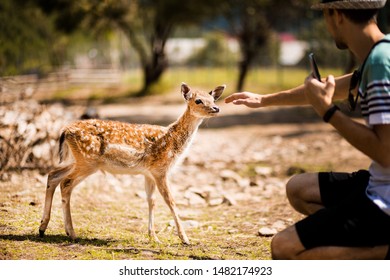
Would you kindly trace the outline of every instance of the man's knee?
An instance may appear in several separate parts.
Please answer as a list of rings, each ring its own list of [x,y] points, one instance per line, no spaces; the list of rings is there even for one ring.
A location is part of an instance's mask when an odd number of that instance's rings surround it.
[[[304,199],[305,201],[304,193],[307,188],[308,181],[307,177],[309,177],[309,174],[298,174],[296,175],[295,175],[287,182],[286,187],[286,195],[290,203],[293,207],[297,209],[297,206],[299,209],[299,205]]]
[[[298,174],[291,177],[286,186],[287,190],[293,194],[302,190],[307,189],[311,187],[317,187],[318,185],[318,173],[301,173],[303,174]]]
[[[294,225],[281,232],[275,235],[271,242],[271,249],[272,259],[278,260],[282,260],[297,259],[299,253],[305,249],[301,243],[297,234]]]
[[[286,193],[288,198],[294,198],[298,195],[297,194],[302,186],[301,184],[302,182],[302,178],[301,180],[302,174],[297,174],[299,175],[294,175],[294,176],[290,178],[286,185]]]
[[[283,253],[283,243],[281,239],[280,237],[279,239],[279,234],[276,234],[273,238],[271,242],[271,253],[272,259],[276,260],[280,259],[284,259],[281,257]]]
[[[282,232],[275,235],[271,242],[271,251],[272,259],[277,260],[283,260],[290,259],[289,253],[288,250],[288,241],[284,236],[283,232]]]
[[[307,173],[303,174],[299,174],[294,176],[287,182],[286,189],[286,194],[289,201],[292,206],[298,211],[304,214],[308,214],[311,212],[307,212],[305,208],[307,203],[321,203],[320,192],[319,188],[318,175],[317,173]]]

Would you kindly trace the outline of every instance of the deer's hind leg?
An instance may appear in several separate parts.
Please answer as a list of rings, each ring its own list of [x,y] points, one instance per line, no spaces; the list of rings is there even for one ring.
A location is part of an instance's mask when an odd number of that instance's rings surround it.
[[[70,203],[71,195],[74,188],[83,180],[90,175],[96,172],[96,169],[92,168],[78,166],[74,168],[73,172],[72,172],[62,180],[60,185],[61,191],[62,200],[62,205],[64,220],[66,234],[72,239],[76,239],[76,235],[73,227],[71,214]]]
[[[59,167],[50,172],[48,176],[46,192],[45,199],[45,203],[44,208],[43,215],[39,229],[39,233],[40,237],[43,237],[46,229],[50,220],[51,212],[53,197],[55,191],[60,182],[71,172],[73,168],[73,164],[70,164],[70,165]]]

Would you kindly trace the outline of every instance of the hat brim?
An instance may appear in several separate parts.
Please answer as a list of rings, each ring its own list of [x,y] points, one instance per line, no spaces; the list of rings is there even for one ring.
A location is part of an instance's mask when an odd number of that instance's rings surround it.
[[[311,6],[311,9],[315,10],[332,9],[358,9],[356,10],[363,9],[379,9],[384,7],[386,3],[387,0],[373,1],[361,1],[346,0],[342,1],[337,1],[325,3],[321,3],[315,4]]]

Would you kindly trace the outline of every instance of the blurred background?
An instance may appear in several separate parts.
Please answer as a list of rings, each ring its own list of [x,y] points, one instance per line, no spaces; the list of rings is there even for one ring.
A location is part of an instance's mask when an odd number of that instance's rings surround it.
[[[347,51],[338,51],[326,29],[321,11],[314,11],[309,8],[316,0],[200,0],[194,1],[172,0],[0,0],[0,180],[7,178],[7,172],[12,170],[37,169],[44,173],[57,161],[55,149],[60,129],[66,124],[76,119],[97,117],[115,119],[131,122],[146,122],[165,125],[175,120],[180,110],[176,104],[184,105],[179,93],[181,82],[185,82],[195,89],[211,90],[217,85],[226,84],[225,96],[234,92],[245,90],[264,94],[301,85],[310,70],[307,59],[308,52],[315,52],[322,76],[332,74],[337,75],[349,72],[357,66],[353,55]],[[223,109],[225,116],[230,115],[230,124],[245,123],[256,123],[265,118],[245,112],[239,112],[248,116],[245,120],[238,118],[236,105]],[[300,116],[300,122],[317,120],[310,107],[308,111],[299,109],[293,113],[279,112],[274,115],[290,122]],[[390,32],[389,2],[379,15],[378,22],[384,33]],[[224,122],[223,127],[227,125],[227,118],[218,118],[219,123]]]
[[[270,259],[270,236],[299,218],[290,206],[284,194],[287,178],[296,173],[338,170],[351,172],[369,165],[370,160],[353,148],[330,126],[324,123],[310,106],[289,108],[271,107],[256,111],[218,101],[221,111],[220,116],[204,122],[188,157],[172,177],[175,194],[181,207],[188,207],[183,216],[199,225],[190,230],[196,244],[190,247],[157,245],[146,243],[146,213],[144,187],[139,177],[96,174],[87,180],[73,200],[82,213],[76,214],[81,243],[69,243],[62,229],[60,199],[55,199],[51,232],[47,239],[39,239],[37,235],[48,171],[58,164],[58,141],[62,127],[81,118],[96,118],[166,125],[176,120],[186,106],[180,92],[181,82],[186,82],[191,88],[209,91],[222,84],[228,85],[223,96],[242,90],[264,94],[301,85],[310,70],[307,54],[314,51],[322,76],[346,73],[357,67],[354,57],[347,51],[339,51],[328,34],[321,11],[311,11],[310,6],[318,0],[28,0],[0,0],[0,259],[198,259]],[[384,33],[390,32],[390,0],[377,20]],[[173,226],[160,225],[163,244],[173,236]],[[167,207],[165,213],[157,214],[160,221],[172,219]],[[261,238],[254,238],[257,231]]]
[[[112,99],[116,97],[161,94],[177,88],[183,80],[195,86],[210,87],[222,82],[228,84],[231,91],[244,89],[259,92],[267,92],[300,84],[308,71],[307,53],[313,51],[323,72],[328,70],[336,74],[350,71],[356,66],[353,56],[346,51],[342,52],[336,49],[326,30],[321,12],[309,10],[314,0],[205,0],[189,1],[167,0],[1,0],[0,5],[0,92],[4,94],[16,89],[26,95],[33,94],[40,99],[64,99],[73,97],[83,99]],[[389,32],[389,2],[378,19],[383,32]]]

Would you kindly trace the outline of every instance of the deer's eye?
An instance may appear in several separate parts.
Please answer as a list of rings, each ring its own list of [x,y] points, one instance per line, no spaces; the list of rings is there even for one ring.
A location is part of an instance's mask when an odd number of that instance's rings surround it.
[[[198,99],[196,99],[195,102],[197,104],[203,104],[202,100]]]

